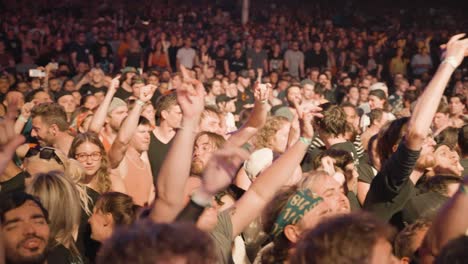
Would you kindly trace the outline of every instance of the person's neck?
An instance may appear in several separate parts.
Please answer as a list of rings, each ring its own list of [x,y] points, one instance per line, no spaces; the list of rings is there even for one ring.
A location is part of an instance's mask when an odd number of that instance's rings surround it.
[[[141,158],[142,152],[139,151],[132,146],[130,145],[127,150],[126,154],[131,157],[137,158],[137,159],[141,160]]]
[[[115,139],[117,135],[117,131],[114,130],[110,125],[106,124],[104,127],[103,134],[109,139],[113,142]]]
[[[71,137],[67,132],[59,132],[56,137],[56,140],[54,144],[53,143],[53,147],[60,150],[66,155],[68,155],[73,139],[72,135]]]
[[[322,140],[324,143],[327,149],[328,149],[332,146],[339,143],[343,143],[347,141],[344,137],[343,135],[340,135],[336,137],[330,137],[322,138]]]
[[[122,84],[122,88],[126,91],[128,92],[132,92],[133,91],[131,87],[127,82],[123,82]]]
[[[154,135],[161,141],[165,143],[169,142],[175,135],[176,133],[175,129],[169,126],[168,122],[166,120],[162,120],[159,127],[158,125],[154,130]]]
[[[21,172],[21,170],[13,161],[9,161],[8,165],[7,166],[2,174],[0,174],[0,182],[4,182],[10,180]]]

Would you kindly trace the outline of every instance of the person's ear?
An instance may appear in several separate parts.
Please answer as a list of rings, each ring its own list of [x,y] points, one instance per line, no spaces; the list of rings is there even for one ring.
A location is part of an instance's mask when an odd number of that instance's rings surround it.
[[[50,125],[49,129],[50,133],[54,136],[56,136],[60,130],[56,124],[51,124],[53,125]]]
[[[398,146],[396,143],[392,148],[392,152],[396,152],[398,147]]]
[[[284,229],[284,231],[283,231],[287,239],[291,242],[295,244],[300,238],[300,232],[296,226],[294,225],[287,225]]]
[[[400,260],[400,264],[409,264],[411,262],[410,258],[406,257],[402,257]]]
[[[161,114],[161,118],[165,120],[167,120],[168,114],[167,110],[163,110],[159,113]]]

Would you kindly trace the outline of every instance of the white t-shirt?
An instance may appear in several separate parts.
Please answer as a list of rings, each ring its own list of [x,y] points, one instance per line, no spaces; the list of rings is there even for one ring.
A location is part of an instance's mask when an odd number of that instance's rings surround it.
[[[196,54],[195,50],[192,48],[188,48],[182,47],[184,48],[180,48],[177,52],[177,59],[179,60],[180,64],[184,66],[188,69],[192,69],[194,65],[194,61]]]

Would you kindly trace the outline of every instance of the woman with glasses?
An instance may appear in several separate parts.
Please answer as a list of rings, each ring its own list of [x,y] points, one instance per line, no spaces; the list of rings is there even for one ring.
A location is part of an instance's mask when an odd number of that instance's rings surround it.
[[[123,182],[119,184],[118,179],[111,179],[109,164],[109,161],[103,145],[96,133],[86,132],[77,135],[74,139],[70,148],[69,157],[78,160],[85,170],[86,175],[81,182],[99,194],[111,191],[109,190],[124,192]]]

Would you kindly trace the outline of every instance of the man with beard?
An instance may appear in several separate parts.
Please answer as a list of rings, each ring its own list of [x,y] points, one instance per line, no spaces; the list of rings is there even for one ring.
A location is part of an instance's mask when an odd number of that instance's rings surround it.
[[[68,153],[74,138],[68,133],[69,127],[67,120],[67,115],[63,107],[56,103],[43,103],[33,107],[31,112],[32,126],[31,136],[36,138],[41,146],[43,147],[47,146],[56,148],[60,150],[64,153]]]
[[[16,264],[17,263],[42,264],[47,263],[47,247],[50,231],[48,224],[48,212],[42,205],[37,198],[23,192],[19,192],[3,197],[0,207],[1,223],[1,227],[3,235],[3,242],[5,250],[6,263]]]

